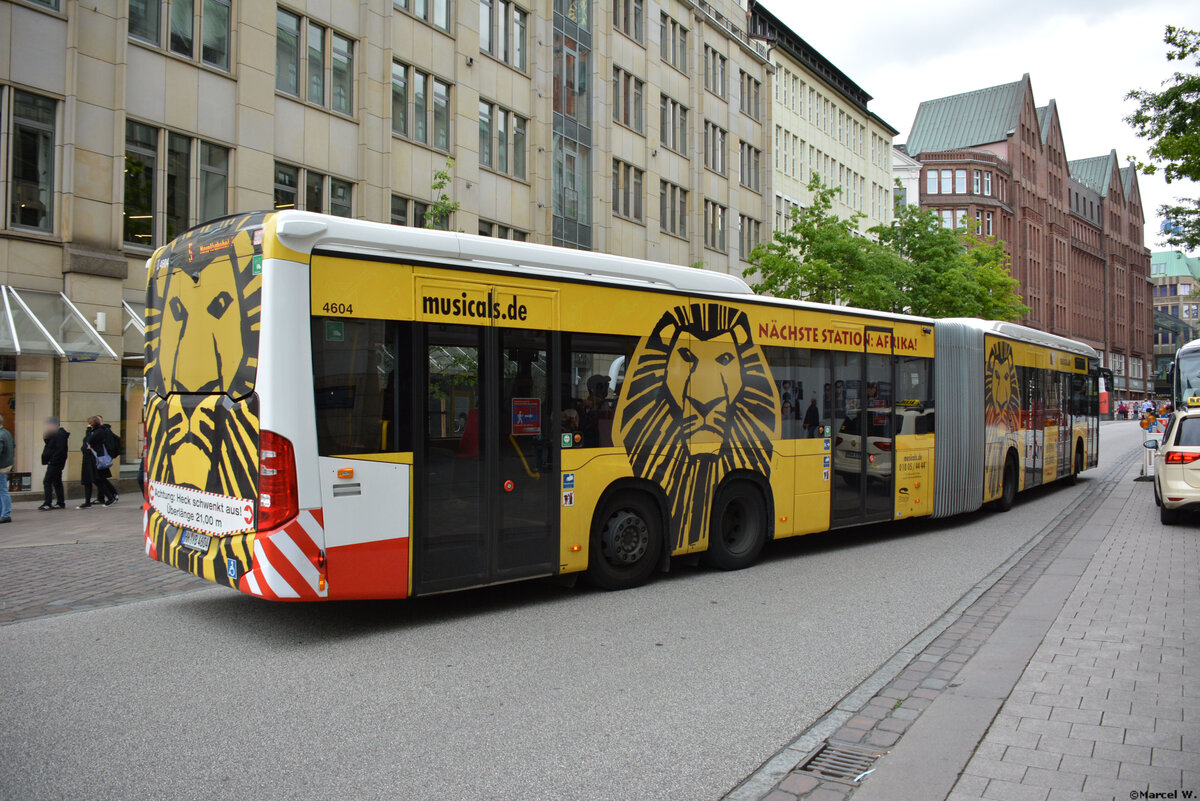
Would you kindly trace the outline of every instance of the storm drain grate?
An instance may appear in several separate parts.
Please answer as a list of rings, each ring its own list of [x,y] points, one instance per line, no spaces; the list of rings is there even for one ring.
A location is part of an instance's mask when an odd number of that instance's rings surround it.
[[[872,771],[875,762],[883,753],[845,743],[826,741],[796,768],[796,772],[805,772],[823,779],[857,785],[865,775]]]

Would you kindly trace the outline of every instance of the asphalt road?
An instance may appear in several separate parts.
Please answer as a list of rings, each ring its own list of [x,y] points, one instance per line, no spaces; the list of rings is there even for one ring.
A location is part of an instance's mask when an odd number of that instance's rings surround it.
[[[773,545],[761,566],[730,574],[685,568],[633,592],[609,593],[532,583],[408,602],[328,605],[272,605],[219,588],[0,626],[0,680],[4,689],[0,744],[0,799],[246,798],[469,799],[715,799],[812,722],[1035,534],[1087,485],[1081,484],[1037,491],[1009,512],[810,536]],[[1102,426],[1103,467],[1139,444],[1141,433],[1131,423]]]

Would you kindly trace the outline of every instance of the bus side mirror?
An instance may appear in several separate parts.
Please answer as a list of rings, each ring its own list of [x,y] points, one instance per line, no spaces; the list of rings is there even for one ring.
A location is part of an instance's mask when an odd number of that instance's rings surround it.
[[[1159,441],[1155,439],[1149,439],[1143,442],[1144,448],[1151,450],[1157,450],[1159,447]]]

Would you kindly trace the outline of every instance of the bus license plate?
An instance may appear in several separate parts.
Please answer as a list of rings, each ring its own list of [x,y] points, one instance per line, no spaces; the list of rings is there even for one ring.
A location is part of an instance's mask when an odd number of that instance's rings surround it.
[[[206,553],[209,549],[211,541],[211,537],[201,533],[188,531],[183,534],[182,543],[183,547]]]

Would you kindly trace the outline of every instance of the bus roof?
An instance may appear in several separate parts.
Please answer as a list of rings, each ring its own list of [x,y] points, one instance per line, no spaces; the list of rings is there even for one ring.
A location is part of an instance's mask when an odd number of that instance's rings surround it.
[[[315,249],[394,257],[398,252],[420,257],[472,262],[479,265],[619,280],[624,283],[635,282],[678,290],[740,295],[754,294],[742,279],[728,274],[579,250],[459,233],[363,221],[289,210],[277,213],[275,227],[276,235],[282,244],[294,251],[309,254]]]
[[[956,323],[981,330],[985,333],[1001,336],[1018,341],[1048,347],[1091,358],[1099,358],[1099,353],[1093,348],[1081,342],[1009,322],[993,321],[976,318],[947,318],[941,322]]]
[[[1189,353],[1200,350],[1200,339],[1195,339],[1183,345],[1178,349],[1177,354]]]

